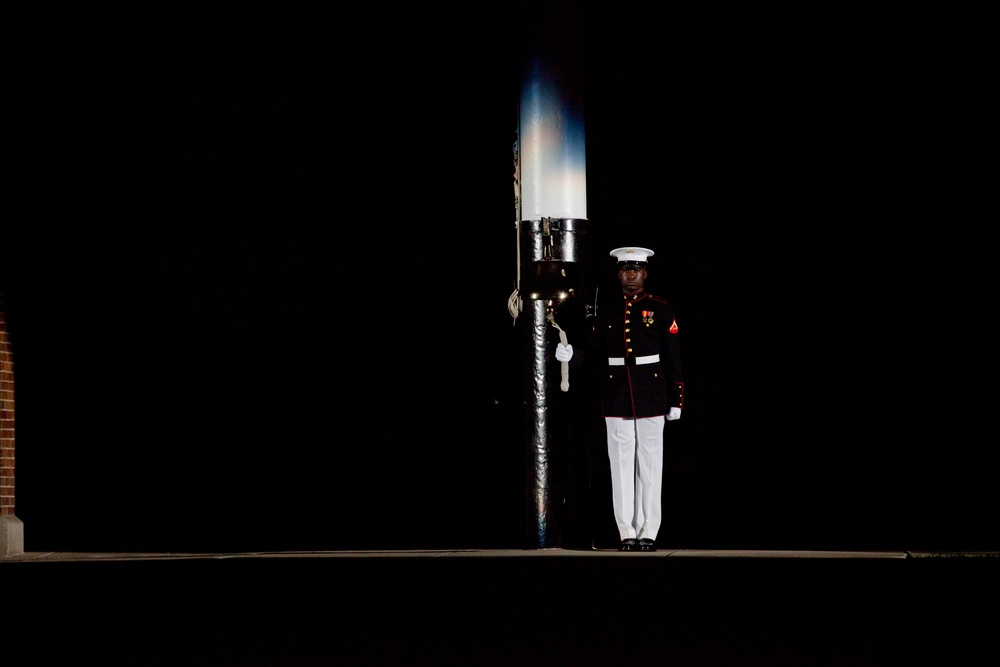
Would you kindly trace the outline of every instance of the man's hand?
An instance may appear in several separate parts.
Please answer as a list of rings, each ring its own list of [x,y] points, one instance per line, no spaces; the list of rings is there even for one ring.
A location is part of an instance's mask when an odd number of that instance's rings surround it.
[[[571,344],[558,343],[555,354],[556,359],[561,362],[568,362],[572,359],[573,353],[573,349]]]
[[[675,407],[671,407],[666,417],[666,421],[671,421],[678,420],[681,416],[681,408]]]

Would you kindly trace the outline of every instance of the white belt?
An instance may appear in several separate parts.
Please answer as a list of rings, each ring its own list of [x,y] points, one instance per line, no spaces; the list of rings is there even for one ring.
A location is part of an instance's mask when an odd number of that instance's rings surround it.
[[[660,358],[659,354],[634,357],[635,363],[637,365],[645,365],[659,362]],[[623,357],[610,357],[608,360],[609,365],[614,366],[622,366],[626,365],[626,359]]]

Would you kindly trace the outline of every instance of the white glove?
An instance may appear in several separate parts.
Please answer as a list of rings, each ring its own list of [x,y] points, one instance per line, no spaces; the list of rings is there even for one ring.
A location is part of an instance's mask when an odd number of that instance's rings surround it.
[[[555,354],[556,359],[561,362],[568,362],[572,359],[573,353],[573,348],[571,344],[566,344],[558,343]]]
[[[681,416],[681,408],[677,407],[671,407],[666,417],[666,421],[671,421],[678,420]]]

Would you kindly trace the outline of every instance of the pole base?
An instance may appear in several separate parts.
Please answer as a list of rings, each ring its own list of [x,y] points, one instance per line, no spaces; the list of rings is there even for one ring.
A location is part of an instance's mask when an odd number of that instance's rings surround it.
[[[16,516],[10,515],[0,516],[0,557],[19,555],[24,554],[23,524]]]

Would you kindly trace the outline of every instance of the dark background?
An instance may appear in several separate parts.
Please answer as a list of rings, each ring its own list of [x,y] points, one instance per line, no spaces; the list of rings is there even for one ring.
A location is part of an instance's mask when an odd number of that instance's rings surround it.
[[[522,332],[506,309],[516,276],[512,168],[523,26],[539,6],[486,2],[460,5],[262,8],[20,10],[9,26],[6,210],[0,267],[16,374],[17,506],[28,550],[274,550],[522,547],[526,483]],[[633,243],[656,250],[647,287],[672,301],[679,315],[688,395],[683,419],[668,426],[663,543],[682,548],[996,550],[992,457],[996,442],[995,263],[992,236],[996,125],[990,98],[997,81],[977,17],[838,8],[663,7],[657,10],[584,2],[578,8],[585,55],[589,244],[600,250]],[[582,414],[574,481],[574,540],[612,545],[601,426]]]

